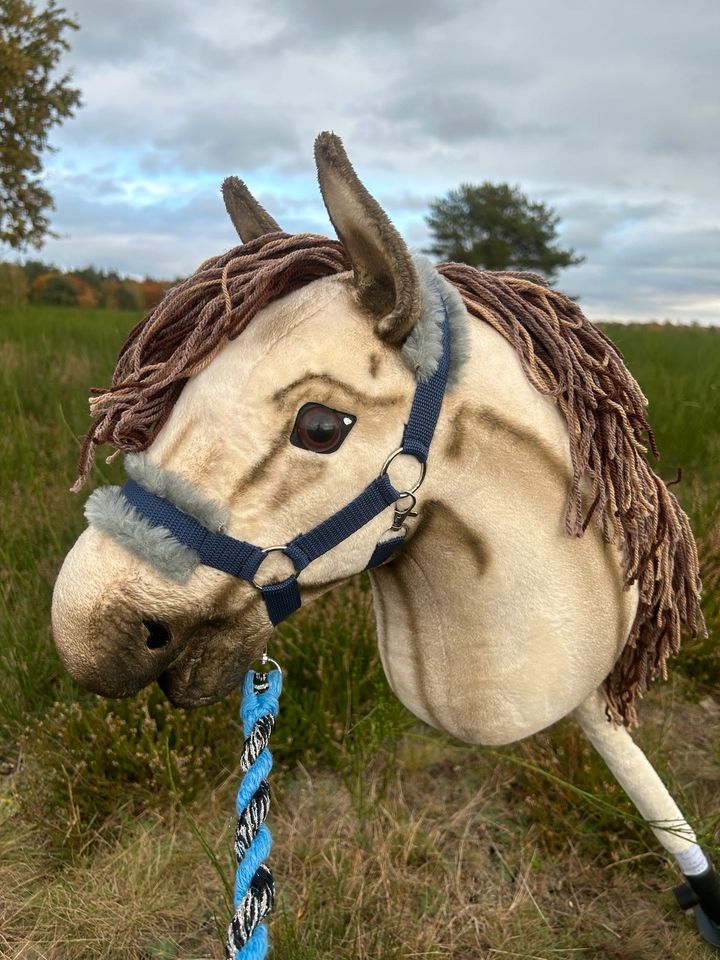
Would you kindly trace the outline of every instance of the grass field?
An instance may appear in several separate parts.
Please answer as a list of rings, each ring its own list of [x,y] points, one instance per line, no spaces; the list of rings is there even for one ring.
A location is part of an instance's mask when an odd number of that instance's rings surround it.
[[[697,960],[712,956],[672,901],[673,867],[572,723],[503,750],[472,748],[452,742],[413,719],[390,695],[377,660],[368,584],[359,579],[284,624],[274,651],[288,671],[275,744],[273,859],[280,901],[272,925],[276,957],[287,960],[539,958],[543,960]],[[221,936],[229,911],[225,883],[230,879],[233,796],[238,780],[236,700],[189,713],[173,710],[155,689],[123,702],[102,701],[76,688],[60,669],[50,638],[49,609],[52,584],[64,554],[83,527],[82,498],[70,496],[79,436],[85,429],[88,386],[107,382],[118,345],[135,317],[122,313],[29,308],[0,314],[0,484],[3,504],[0,543],[0,957],[16,960],[196,960],[222,957]],[[675,489],[694,522],[704,563],[709,640],[688,643],[668,683],[657,687],[644,703],[638,736],[684,809],[716,854],[720,803],[720,658],[713,637],[720,625],[720,480],[720,334],[706,329],[611,327],[610,331],[647,394],[663,458],[657,470],[669,481],[681,465],[684,479]],[[97,470],[97,480],[120,478],[118,464]]]

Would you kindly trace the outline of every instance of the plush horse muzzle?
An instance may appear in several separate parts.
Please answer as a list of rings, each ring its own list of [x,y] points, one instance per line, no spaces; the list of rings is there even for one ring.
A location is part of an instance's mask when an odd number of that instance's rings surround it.
[[[57,580],[53,598],[52,618],[55,643],[65,668],[80,685],[98,694],[116,699],[131,696],[156,679],[171,702],[178,707],[200,706],[221,699],[239,684],[252,660],[259,654],[269,631],[267,622],[253,613],[253,589],[247,588],[249,603],[231,609],[221,592],[211,590],[209,603],[206,582],[213,579],[213,571],[201,571],[189,582],[173,590],[166,579],[138,559],[128,567],[128,555],[106,535],[91,526],[84,532],[66,558]],[[123,583],[112,582],[112,590],[108,590],[108,572],[119,558],[124,561]]]

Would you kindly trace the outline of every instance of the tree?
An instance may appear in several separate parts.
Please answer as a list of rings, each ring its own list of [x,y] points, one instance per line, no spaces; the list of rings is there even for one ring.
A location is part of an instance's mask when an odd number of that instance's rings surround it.
[[[99,293],[96,289],[83,279],[75,274],[66,274],[65,278],[75,292],[77,300],[77,306],[85,308],[92,308],[98,306],[100,298]]]
[[[480,185],[464,183],[443,197],[432,202],[426,221],[431,231],[433,243],[426,251],[445,259],[494,270],[537,270],[552,281],[559,269],[580,263],[585,259],[570,249],[564,250],[555,245],[560,218],[553,209],[540,202],[531,202],[516,186],[485,182]]]
[[[146,309],[151,309],[161,302],[167,289],[167,284],[161,281],[157,281],[150,278],[146,278],[139,283],[139,289],[142,301],[142,307]]]
[[[42,304],[61,306],[78,306],[78,295],[68,278],[60,274],[47,274],[39,277],[34,281],[31,288],[33,301]]]
[[[57,266],[52,264],[47,264],[41,261],[35,260],[25,260],[22,266],[23,271],[29,283],[32,284],[38,276],[48,273],[54,273],[59,272]]]
[[[0,307],[11,307],[26,304],[28,297],[28,281],[20,265],[9,263],[0,263]]]
[[[50,231],[47,211],[53,208],[52,197],[42,184],[40,176],[42,169],[41,155],[48,146],[48,134],[51,128],[73,114],[80,101],[80,91],[71,86],[69,74],[56,79],[53,74],[62,53],[70,47],[62,34],[79,26],[52,0],[41,10],[25,0],[2,0],[0,7],[0,240],[14,248],[38,247]]]
[[[138,284],[131,280],[126,279],[119,282],[111,281],[106,285],[106,305],[115,309],[132,310],[141,309],[143,305],[141,292]]]

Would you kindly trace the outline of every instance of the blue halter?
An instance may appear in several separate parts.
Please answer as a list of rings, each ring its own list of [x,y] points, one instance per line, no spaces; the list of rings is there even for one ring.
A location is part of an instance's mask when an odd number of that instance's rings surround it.
[[[396,508],[392,530],[401,532],[403,523],[415,504],[415,494],[424,479],[427,458],[445,394],[450,364],[450,329],[447,308],[443,301],[443,316],[440,322],[442,337],[442,353],[434,373],[425,381],[418,383],[400,445],[387,459],[379,476],[348,504],[314,527],[281,546],[261,547],[209,529],[166,499],[149,491],[130,478],[121,489],[125,499],[154,526],[164,527],[179,542],[197,553],[202,564],[222,571],[253,584],[262,594],[271,622],[276,626],[302,605],[297,579],[300,572],[312,562],[344,541],[393,504]],[[410,490],[398,491],[393,485],[387,472],[392,461],[401,454],[411,455],[420,463],[420,478]],[[282,581],[261,585],[255,579],[264,558],[271,552],[281,552],[291,559],[295,572]],[[367,566],[368,570],[386,561],[404,541],[404,534],[378,542]],[[399,502],[409,499],[410,507],[400,507]]]

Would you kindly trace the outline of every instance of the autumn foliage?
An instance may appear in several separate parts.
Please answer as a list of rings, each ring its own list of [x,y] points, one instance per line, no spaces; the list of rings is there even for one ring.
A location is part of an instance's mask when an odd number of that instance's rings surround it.
[[[114,309],[149,310],[160,302],[172,282],[147,278],[140,280],[120,276],[115,271],[104,271],[91,267],[71,272],[62,271],[53,266],[36,261],[28,261],[24,264],[0,263],[0,307],[30,303],[87,308],[105,307]]]

